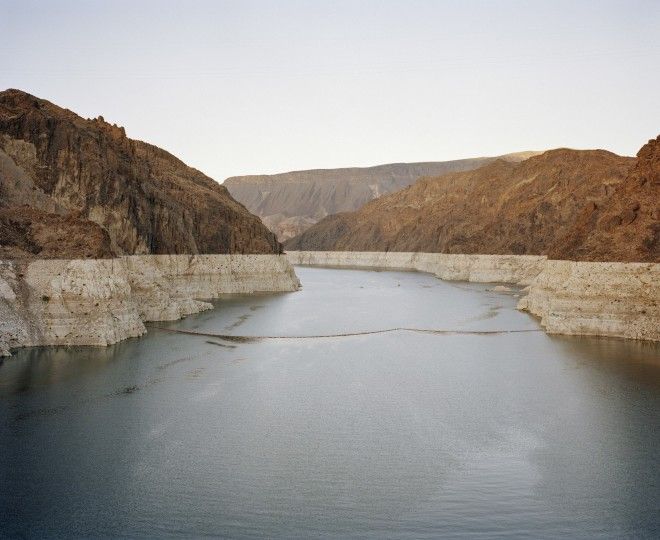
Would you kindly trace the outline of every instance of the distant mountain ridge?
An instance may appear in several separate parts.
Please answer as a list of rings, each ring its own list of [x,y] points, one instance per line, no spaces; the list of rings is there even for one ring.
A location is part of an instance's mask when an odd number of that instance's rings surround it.
[[[439,162],[397,163],[367,167],[303,170],[270,175],[254,175],[230,177],[223,184],[235,198],[260,218],[283,241],[300,233],[328,215],[357,209],[375,198],[407,187],[422,177],[475,169],[497,159],[520,161],[540,152],[519,152],[497,157],[480,157]]]
[[[333,214],[284,244],[290,250],[371,251],[404,251],[499,254],[545,254],[555,259],[660,262],[660,136],[644,145],[635,158],[623,157],[604,150],[551,150],[518,163],[497,160],[475,170],[422,179],[407,188],[372,201],[357,211]]]

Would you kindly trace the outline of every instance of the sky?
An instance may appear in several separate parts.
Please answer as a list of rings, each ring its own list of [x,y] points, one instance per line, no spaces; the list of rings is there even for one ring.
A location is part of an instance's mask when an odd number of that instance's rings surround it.
[[[103,116],[108,121],[125,127],[128,136],[158,145],[219,181],[233,175],[272,173],[302,169],[373,165],[394,162],[436,161],[560,147],[605,149],[633,156],[644,142],[660,133],[660,0],[534,1],[387,1],[294,1],[0,0],[0,89],[19,88],[88,117]]]

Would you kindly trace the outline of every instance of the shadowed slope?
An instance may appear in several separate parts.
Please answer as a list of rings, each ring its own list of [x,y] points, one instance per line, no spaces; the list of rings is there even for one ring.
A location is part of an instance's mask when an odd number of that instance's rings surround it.
[[[41,223],[58,221],[57,217],[40,217],[39,212],[57,215],[62,233],[68,223],[77,225],[68,230],[83,249],[71,251],[65,242],[59,250],[43,249],[35,235],[14,241],[17,255],[31,242],[28,253],[41,256],[84,256],[99,257],[108,256],[107,246],[91,242],[85,249],[85,227],[107,231],[112,255],[147,253],[278,253],[281,249],[275,237],[260,221],[232,198],[224,187],[165,151],[149,144],[127,138],[123,128],[106,123],[102,117],[91,120],[18,90],[0,91],[0,224],[4,224],[0,241],[6,254],[13,252],[8,242],[10,231],[30,230]],[[32,208],[29,224],[17,222],[15,209],[23,204]]]

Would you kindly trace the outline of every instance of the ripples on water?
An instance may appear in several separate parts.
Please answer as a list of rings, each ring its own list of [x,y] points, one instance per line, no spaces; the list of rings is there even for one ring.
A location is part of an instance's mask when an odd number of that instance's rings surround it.
[[[496,293],[487,285],[442,282],[425,274],[298,268],[305,289],[298,293],[226,298],[215,309],[166,326],[172,329],[233,336],[301,336],[365,332],[401,327],[457,331],[449,334],[398,332],[335,338],[244,341],[173,333],[151,327],[148,336],[106,348],[46,348],[21,350],[0,366],[0,536],[76,536],[383,537],[654,537],[659,531],[660,474],[659,470],[660,348],[653,344],[601,338],[551,337],[539,331],[475,335],[479,332],[540,329],[535,319],[515,310],[516,292]]]

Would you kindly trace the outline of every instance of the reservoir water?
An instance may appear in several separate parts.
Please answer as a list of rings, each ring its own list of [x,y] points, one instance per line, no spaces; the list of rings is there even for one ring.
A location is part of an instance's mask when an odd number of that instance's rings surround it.
[[[295,293],[234,297],[218,300],[216,309],[180,321],[150,325],[148,335],[107,348],[39,348],[19,350],[0,365],[0,537],[180,537],[393,538],[484,537],[585,538],[658,537],[660,533],[660,345],[604,338],[547,336],[533,317],[515,310],[516,291],[495,292],[492,285],[443,282],[422,273],[296,268],[304,289]],[[155,326],[218,335],[284,337],[242,341],[170,332]],[[395,328],[443,331],[434,333],[406,330],[366,333]],[[350,336],[300,338],[365,332]]]

